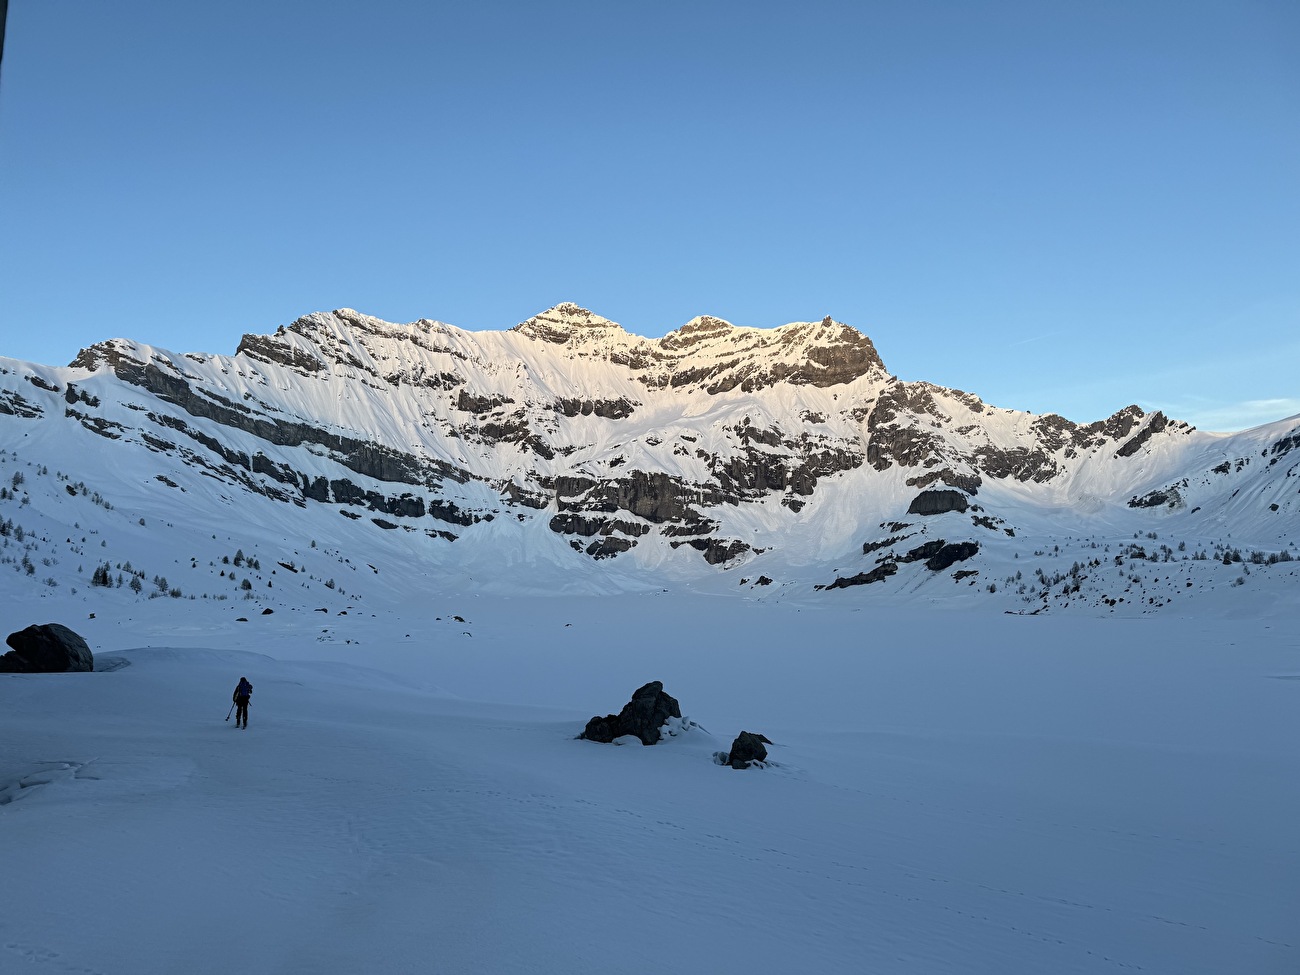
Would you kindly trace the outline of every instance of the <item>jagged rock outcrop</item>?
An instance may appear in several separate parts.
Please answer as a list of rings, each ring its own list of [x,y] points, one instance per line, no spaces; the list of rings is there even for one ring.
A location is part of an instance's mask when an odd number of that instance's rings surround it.
[[[944,570],[957,562],[967,560],[979,552],[979,546],[977,542],[969,541],[965,542],[942,544],[939,549],[926,558],[926,568],[935,572]]]
[[[594,416],[615,420],[625,419],[633,415],[638,404],[625,397],[616,400],[569,398],[561,398],[554,403],[556,411],[567,417]]]
[[[563,303],[518,325],[514,330],[520,334],[546,343],[562,345],[569,344],[582,344],[611,334],[626,335],[619,325],[573,303]]]
[[[1178,486],[1172,486],[1167,488],[1154,490],[1143,496],[1131,498],[1128,502],[1129,508],[1150,508],[1167,507],[1171,509],[1183,506],[1184,502]]]
[[[81,351],[65,387],[32,372],[19,389],[0,383],[0,414],[39,421],[58,409],[66,420],[126,450],[137,445],[227,486],[300,507],[331,505],[357,523],[448,539],[437,520],[471,530],[506,512],[521,524],[541,524],[562,539],[561,552],[652,565],[664,558],[725,572],[772,549],[750,536],[760,524],[778,540],[784,528],[823,518],[826,482],[862,492],[879,476],[918,490],[909,514],[963,512],[1001,481],[1061,486],[1083,462],[1121,466],[1137,480],[1144,455],[1191,428],[1131,406],[1102,421],[1081,425],[1055,415],[1034,416],[990,406],[971,393],[891,377],[869,337],[829,317],[767,329],[744,328],[704,315],[657,339],[640,338],[588,309],[564,302],[504,332],[468,332],[437,321],[391,324],[348,309],[306,315],[268,335],[244,335],[235,356],[174,353],[116,338]],[[975,524],[1015,534],[1014,526],[990,511]],[[1145,481],[1113,500],[1157,497]],[[173,470],[156,483],[179,485]]]
[[[661,355],[670,368],[646,379],[648,384],[674,387],[701,386],[713,396],[738,389],[749,392],[779,383],[825,387],[847,383],[874,372],[884,375],[884,368],[873,345],[867,337],[826,317],[819,325],[804,324],[790,325],[764,333],[753,330],[736,330],[728,322],[702,317],[660,340]],[[706,363],[690,362],[691,354],[707,340],[726,339],[732,346],[731,354]]]
[[[645,745],[653,745],[660,740],[662,727],[671,718],[681,719],[682,715],[678,701],[663,691],[663,682],[652,681],[637,689],[618,715],[595,716],[587,724],[579,738],[605,743],[609,743],[620,737],[635,736]]]
[[[749,545],[739,540],[730,539],[707,538],[709,539],[692,539],[685,541],[674,541],[670,543],[672,548],[677,548],[683,545],[687,545],[702,553],[706,562],[712,565],[720,565],[731,561],[752,550]]]
[[[814,586],[818,590],[831,590],[871,584],[883,581],[898,572],[898,564],[891,560],[882,563],[874,569],[856,574],[850,577],[838,577],[830,584]]]
[[[20,394],[12,390],[5,390],[0,393],[0,413],[27,419],[37,418],[44,415],[44,410],[38,405],[27,400]]]
[[[1158,411],[1149,417],[1148,421],[1138,433],[1119,447],[1115,454],[1119,457],[1131,457],[1156,434],[1164,430],[1168,424],[1167,418]]]
[[[969,558],[979,551],[979,543],[972,542],[948,543],[945,539],[935,539],[916,547],[897,557],[898,563],[910,563],[923,560],[927,568],[933,571],[940,571],[950,566],[957,561],[961,561]]]
[[[1296,430],[1280,438],[1269,447],[1268,452],[1270,456],[1269,465],[1274,465],[1293,450],[1300,448],[1300,430]]]
[[[978,493],[978,489],[982,483],[982,478],[977,473],[964,473],[955,471],[950,468],[945,468],[941,470],[931,471],[924,474],[908,478],[906,483],[910,487],[926,488],[935,483],[941,483],[951,488],[957,489],[973,496]]]
[[[235,354],[242,355],[267,363],[276,363],[304,373],[316,373],[325,369],[326,365],[320,359],[297,347],[278,342],[274,337],[249,334],[244,334]]]
[[[50,623],[41,625],[32,625],[7,637],[6,642],[13,650],[0,656],[0,673],[42,673],[87,672],[94,670],[93,654],[83,637],[61,624]]]

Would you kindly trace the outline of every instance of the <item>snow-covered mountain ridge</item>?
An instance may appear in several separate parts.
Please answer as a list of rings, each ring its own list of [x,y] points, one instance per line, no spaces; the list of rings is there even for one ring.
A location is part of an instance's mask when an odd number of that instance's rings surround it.
[[[505,332],[470,332],[429,320],[401,326],[346,310],[308,315],[269,335],[245,335],[234,356],[172,352],[121,338],[96,344],[63,369],[0,359],[0,446],[8,451],[3,475],[53,468],[63,485],[28,476],[0,499],[0,516],[71,539],[79,483],[116,511],[173,512],[173,531],[239,519],[251,550],[261,529],[285,539],[329,539],[361,563],[390,557],[430,585],[488,584],[505,589],[594,591],[674,585],[863,589],[882,594],[981,595],[1021,612],[1081,603],[1100,608],[1166,605],[1174,596],[1174,576],[1155,593],[1114,571],[1136,558],[1185,563],[1175,588],[1194,591],[1241,583],[1240,559],[1269,567],[1290,560],[1300,504],[1300,417],[1232,435],[1209,434],[1135,406],[1088,424],[991,406],[970,393],[892,377],[868,337],[832,319],[768,329],[745,328],[702,316],[659,339],[644,339],[585,309],[564,303]],[[1074,550],[1073,565],[1027,578],[1033,558]]]

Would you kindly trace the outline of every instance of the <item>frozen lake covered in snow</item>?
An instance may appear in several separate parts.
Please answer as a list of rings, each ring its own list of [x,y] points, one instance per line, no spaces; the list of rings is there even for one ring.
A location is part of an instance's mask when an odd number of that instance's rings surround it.
[[[69,622],[95,649],[99,673],[0,677],[0,823],[7,904],[0,919],[0,971],[123,973],[586,972],[1288,973],[1300,970],[1300,640],[1288,619],[1023,617],[990,613],[871,609],[826,599],[782,602],[666,593],[604,597],[458,597],[401,618],[283,611],[237,624],[218,607],[158,601]],[[697,727],[650,748],[575,741],[589,716],[618,711],[638,685],[660,679]],[[742,728],[772,739],[769,766],[737,772],[713,760]],[[248,731],[222,720],[241,674],[256,685]],[[29,608],[5,603],[6,618],[28,622]]]

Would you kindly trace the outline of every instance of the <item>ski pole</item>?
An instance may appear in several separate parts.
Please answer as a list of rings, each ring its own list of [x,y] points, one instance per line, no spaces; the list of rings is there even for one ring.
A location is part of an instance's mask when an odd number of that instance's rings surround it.
[[[232,702],[232,706],[225,720],[227,721],[231,718],[230,717],[233,712],[235,706]]]

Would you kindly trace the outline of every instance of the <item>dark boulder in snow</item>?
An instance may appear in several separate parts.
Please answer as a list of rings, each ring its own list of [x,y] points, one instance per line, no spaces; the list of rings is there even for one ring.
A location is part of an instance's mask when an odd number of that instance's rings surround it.
[[[605,743],[627,735],[635,735],[644,745],[652,745],[660,740],[660,729],[671,718],[682,718],[678,701],[664,692],[662,681],[652,681],[639,688],[618,715],[595,716],[587,724],[580,738]]]
[[[946,543],[944,539],[936,539],[911,549],[905,555],[897,557],[899,562],[908,563],[934,557],[943,549]]]
[[[6,644],[14,649],[0,657],[0,673],[29,673],[88,672],[94,669],[93,655],[82,637],[61,624],[50,623],[42,625],[32,625],[21,631],[10,634],[6,639]]]
[[[773,744],[765,735],[741,731],[734,741],[728,754],[726,764],[735,769],[744,769],[750,767],[753,762],[765,762],[767,758],[767,751],[764,745]]]
[[[594,716],[588,722],[584,730],[578,738],[604,743],[609,743],[622,734],[618,729],[619,716],[610,714],[604,717]]]
[[[959,491],[951,490],[928,490],[920,493],[910,504],[908,510],[909,514],[929,515],[955,511],[964,512],[968,509],[969,503],[966,495]]]

